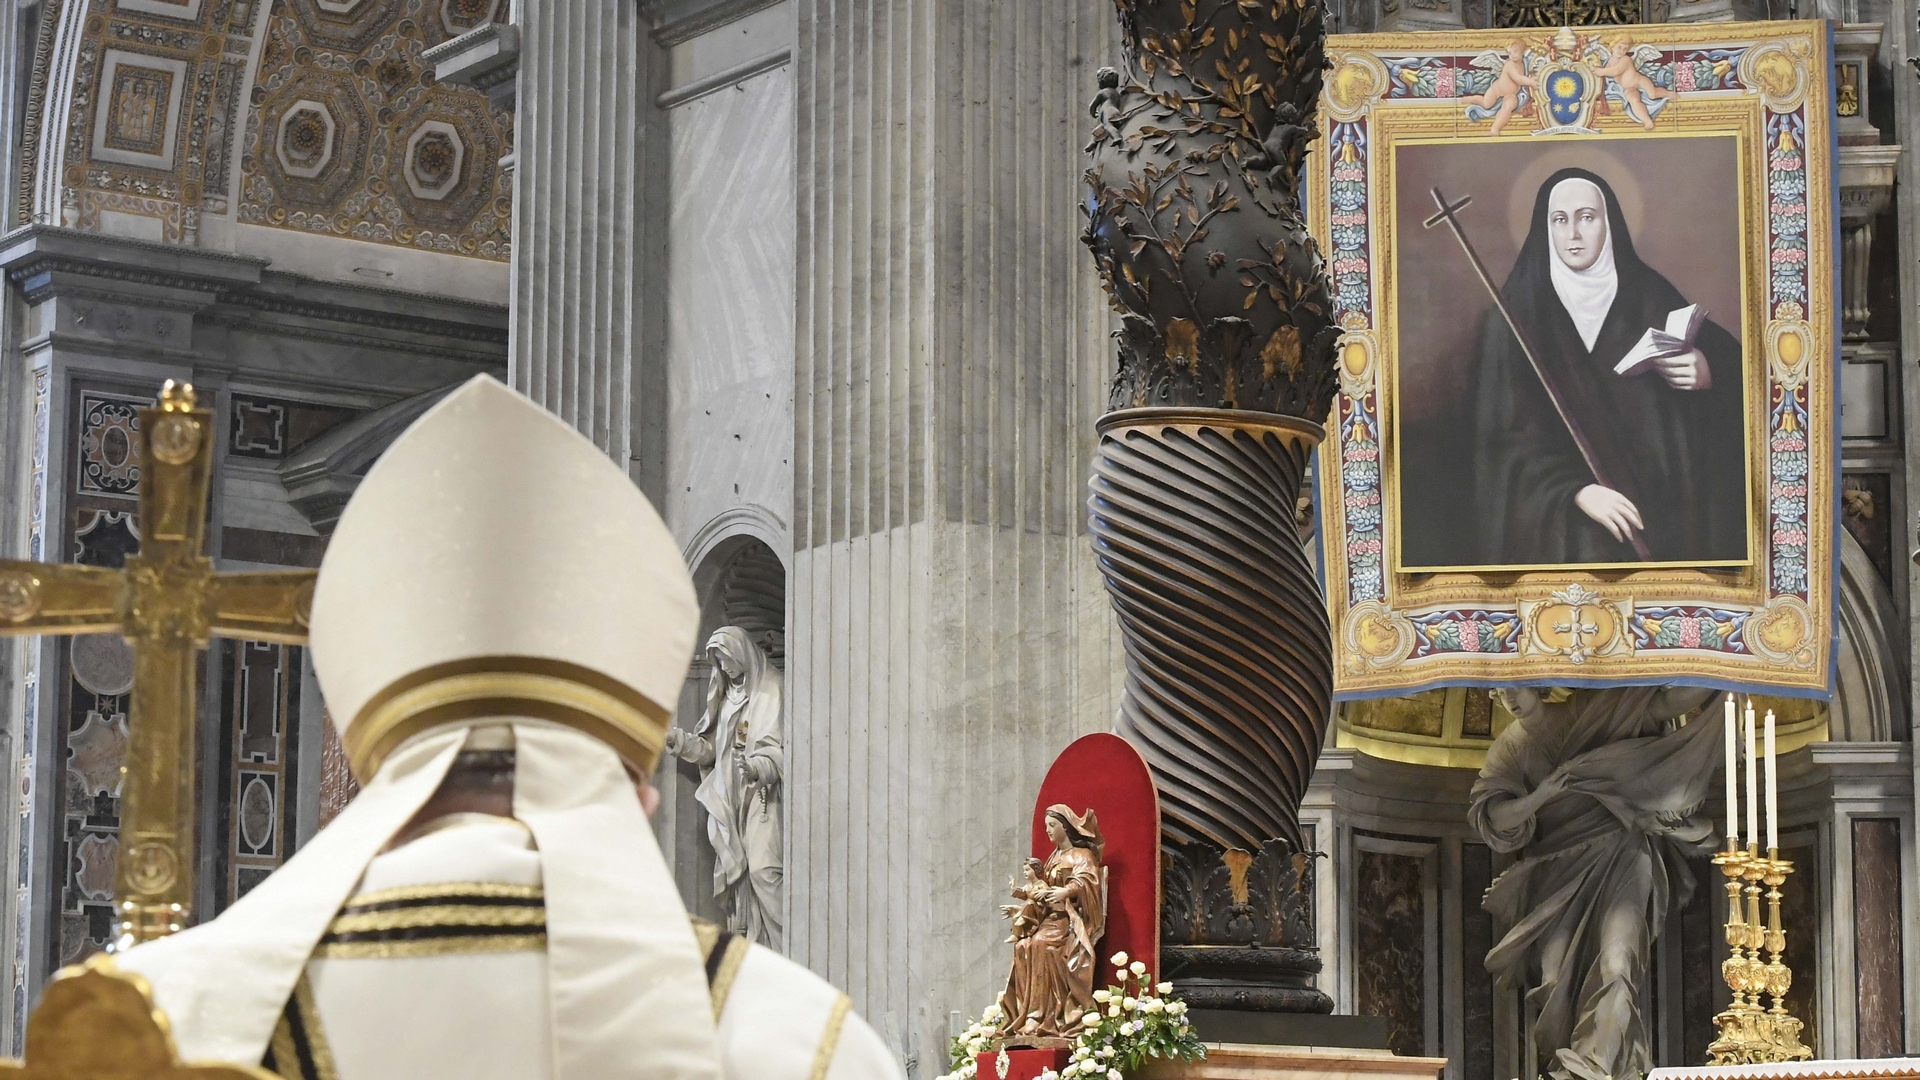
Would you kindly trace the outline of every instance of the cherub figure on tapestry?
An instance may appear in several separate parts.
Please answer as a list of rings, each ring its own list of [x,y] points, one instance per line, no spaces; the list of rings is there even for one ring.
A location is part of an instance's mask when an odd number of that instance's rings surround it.
[[[1647,130],[1653,130],[1655,117],[1675,95],[1675,91],[1658,86],[1638,67],[1642,63],[1655,63],[1661,58],[1659,50],[1649,45],[1636,46],[1628,34],[1620,34],[1606,44],[1607,59],[1604,64],[1594,69],[1596,74],[1612,81],[1616,94],[1610,92],[1609,97],[1619,102],[1628,116]]]
[[[1473,58],[1471,63],[1474,67],[1498,72],[1495,79],[1484,93],[1463,97],[1469,119],[1475,121],[1492,118],[1491,135],[1499,136],[1511,118],[1528,105],[1529,92],[1538,93],[1538,85],[1528,72],[1527,49],[1524,41],[1517,39],[1510,43],[1504,54],[1491,50]]]

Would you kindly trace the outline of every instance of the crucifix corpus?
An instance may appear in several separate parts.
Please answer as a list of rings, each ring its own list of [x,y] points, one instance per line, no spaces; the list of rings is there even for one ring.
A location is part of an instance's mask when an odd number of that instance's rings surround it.
[[[122,633],[134,649],[135,665],[128,715],[129,737],[116,877],[120,950],[176,932],[190,922],[194,879],[193,807],[197,653],[215,636],[290,644],[304,644],[316,574],[310,570],[216,574],[203,549],[215,429],[211,412],[198,408],[192,386],[168,380],[155,406],[140,410],[139,554],[126,558],[124,570],[0,559],[0,635]]]
[[[1439,210],[1423,221],[1423,227],[1430,229],[1443,222],[1448,225],[1465,252],[1477,275],[1492,296],[1495,305],[1510,329],[1598,485],[1625,494],[1625,489],[1610,481],[1602,472],[1590,443],[1566,408],[1559,393],[1522,329],[1508,308],[1500,292],[1467,236],[1456,214],[1473,202],[1470,195],[1450,203],[1435,186],[1429,190]],[[1638,531],[1629,530],[1630,543],[1640,560],[1650,562],[1653,558],[1644,538]]]

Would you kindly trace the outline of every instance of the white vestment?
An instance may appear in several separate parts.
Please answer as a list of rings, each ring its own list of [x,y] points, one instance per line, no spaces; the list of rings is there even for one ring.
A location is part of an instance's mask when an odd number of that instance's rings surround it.
[[[300,883],[331,878],[343,847],[355,841],[361,819],[404,820],[403,807],[430,792],[464,735],[457,733],[426,741],[379,785],[370,789],[292,861],[219,920],[122,955],[120,966],[149,979],[185,1061],[267,1061],[280,1076],[332,1080],[542,1080],[556,1076],[541,857],[529,827],[511,819],[464,813],[441,818],[409,842],[372,858],[314,948],[291,992],[284,998],[272,1035],[259,1052],[238,1015],[259,1009],[273,949],[245,950],[250,923],[276,939],[301,916],[279,919],[275,894],[312,896]],[[895,1056],[840,992],[799,964],[710,925],[695,924],[694,933],[706,963],[722,1075],[730,1080],[895,1080],[902,1075]],[[560,732],[558,742],[581,747],[588,739]],[[521,726],[521,754],[529,753],[530,736]],[[622,1033],[645,1042],[647,1031]]]
[[[411,939],[401,949],[381,948],[403,942],[364,942],[358,947],[323,943],[306,969],[311,998],[307,1043],[327,1046],[339,1080],[402,1080],[439,1075],[470,1080],[514,1080],[551,1075],[545,951],[514,936],[495,949],[483,939]],[[723,1068],[729,1078],[854,1080],[898,1075],[892,1056],[873,1029],[847,1009],[847,998],[811,972],[764,948],[736,938],[731,966],[725,953],[710,960]],[[510,819],[455,814],[434,831],[373,860],[349,909],[367,896],[448,886],[464,891],[481,882],[536,890],[542,881],[538,857],[526,828]],[[428,1017],[458,1018],[459,1037],[450,1039],[446,1026]],[[276,1054],[275,1066],[283,1076],[314,1075],[292,1069]],[[295,1020],[287,1017],[280,1032],[290,1033]]]

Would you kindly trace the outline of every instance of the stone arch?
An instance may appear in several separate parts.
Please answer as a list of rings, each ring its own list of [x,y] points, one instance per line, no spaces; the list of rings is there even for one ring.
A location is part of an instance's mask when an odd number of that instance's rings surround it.
[[[1829,738],[1834,741],[1879,742],[1908,740],[1906,676],[1898,610],[1892,594],[1860,544],[1849,531],[1836,530],[1840,544],[1841,570],[1839,577],[1839,634],[1836,687],[1831,707]]]
[[[746,628],[784,671],[788,556],[785,523],[763,507],[747,506],[727,510],[702,527],[685,547],[685,558],[692,572],[702,612],[701,641],[717,627],[731,623]]]

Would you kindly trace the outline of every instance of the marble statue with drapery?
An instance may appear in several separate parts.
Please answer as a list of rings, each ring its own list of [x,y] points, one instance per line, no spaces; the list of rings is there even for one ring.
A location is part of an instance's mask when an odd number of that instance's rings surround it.
[[[781,675],[742,627],[724,625],[709,637],[705,650],[712,666],[705,709],[693,731],[670,731],[666,750],[704,770],[695,797],[707,814],[707,834],[715,852],[714,896],[729,896],[729,928],[775,950],[783,947],[782,883],[783,879],[782,782],[784,772]]]
[[[1714,776],[1721,729],[1717,715],[1683,724],[1681,719],[1707,702],[1713,691],[1675,687],[1631,687],[1576,693],[1556,702],[1529,688],[1506,690],[1508,706],[1520,719],[1495,740],[1472,794],[1469,820],[1494,851],[1518,853],[1518,861],[1488,889],[1483,906],[1510,929],[1484,961],[1503,986],[1524,985],[1535,1045],[1558,1080],[1635,1080],[1652,1066],[1649,1031],[1639,1005],[1653,942],[1671,912],[1683,906],[1697,885],[1686,859],[1712,850],[1715,831],[1700,812]]]
[[[1098,961],[1096,948],[1105,931],[1104,840],[1092,809],[1080,816],[1061,803],[1046,810],[1045,827],[1056,849],[1043,860],[1029,859],[1023,880],[1015,882],[1012,893],[1021,903],[1004,907],[1013,922],[1014,963],[999,1003],[1003,1015],[1002,1038],[1007,1045],[1041,1045],[1053,1040],[1070,1040],[1079,1033],[1081,1016],[1094,1006],[1093,993]]]

